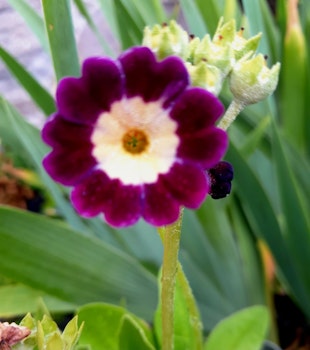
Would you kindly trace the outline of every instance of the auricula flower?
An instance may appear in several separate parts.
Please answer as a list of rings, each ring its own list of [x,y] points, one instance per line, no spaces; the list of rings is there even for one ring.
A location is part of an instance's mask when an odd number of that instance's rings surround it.
[[[56,94],[58,111],[51,116],[42,131],[44,141],[53,148],[43,161],[45,169],[53,179],[67,186],[72,186],[71,200],[77,212],[82,216],[91,217],[102,214],[109,225],[117,227],[132,225],[142,218],[152,225],[159,226],[169,224],[177,220],[181,206],[194,209],[199,207],[209,192],[209,183],[207,170],[219,162],[226,150],[228,142],[226,133],[214,125],[223,112],[223,105],[216,97],[204,89],[191,87],[186,67],[180,58],[172,56],[159,62],[152,51],[145,47],[134,47],[125,52],[116,61],[105,57],[89,58],[83,63],[81,78],[66,77],[59,83]]]

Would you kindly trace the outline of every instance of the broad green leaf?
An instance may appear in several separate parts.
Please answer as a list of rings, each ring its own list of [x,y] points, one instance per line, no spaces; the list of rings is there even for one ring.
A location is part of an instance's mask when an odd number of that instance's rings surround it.
[[[42,300],[50,312],[71,312],[75,310],[76,305],[69,303],[48,295],[45,293],[20,284],[15,284],[13,285],[6,285],[0,287],[0,317],[7,318],[15,317],[18,315],[22,315],[28,312],[35,312],[38,308],[38,307]]]
[[[150,342],[149,337],[147,337],[146,332],[150,333],[150,329],[143,327],[131,316],[128,314],[122,318],[121,328],[119,332],[118,339],[118,350],[133,350],[131,349],[139,350],[155,350],[154,344]]]
[[[107,304],[95,303],[93,304],[85,305],[79,309],[77,313],[79,322],[84,322],[83,331],[80,338],[79,344],[83,346],[90,345],[92,350],[118,350],[118,332],[122,317],[125,315],[126,311],[123,307]]]
[[[69,0],[42,0],[45,24],[48,36],[50,49],[54,67],[56,77],[58,81],[65,76],[77,76],[80,74],[80,70],[77,51],[72,22],[70,8],[70,4]]]
[[[177,274],[175,291],[174,314],[174,350],[182,350],[186,348],[188,350],[197,350],[202,349],[202,325],[194,297],[182,268],[179,263]],[[161,302],[159,302],[155,316],[155,332],[160,344],[162,343],[162,321]],[[158,279],[159,283],[159,287],[161,290],[161,273]]]
[[[28,26],[36,36],[41,45],[47,53],[49,50],[48,41],[46,35],[43,19],[40,16],[37,11],[32,8],[25,0],[7,0],[10,5],[22,16]]]
[[[2,206],[0,210],[0,274],[7,276],[14,280],[44,292],[71,303],[80,305],[84,303],[96,301],[104,301],[117,304],[123,301],[129,309],[147,319],[151,319],[157,298],[155,277],[142,267],[138,262],[128,255],[105,244],[99,239],[88,237],[77,231],[72,230],[64,223],[41,215]]]
[[[269,321],[269,317],[267,308],[262,306],[255,306],[242,310],[228,317],[220,322],[210,334],[205,345],[204,350],[216,350],[220,349],[231,350],[260,350],[268,329]]]
[[[127,348],[140,350],[153,350],[153,338],[150,327],[144,321],[129,313],[125,308],[109,304],[99,303],[93,303],[81,307],[78,311],[78,316],[79,322],[83,322],[84,325],[79,344],[83,346],[89,345],[92,350],[101,350],[105,349],[114,350],[123,350]]]
[[[37,105],[47,115],[49,115],[55,111],[55,103],[53,98],[46,90],[13,56],[11,56],[4,48],[0,47],[0,56],[3,61],[6,65],[8,69],[24,88],[32,98]]]

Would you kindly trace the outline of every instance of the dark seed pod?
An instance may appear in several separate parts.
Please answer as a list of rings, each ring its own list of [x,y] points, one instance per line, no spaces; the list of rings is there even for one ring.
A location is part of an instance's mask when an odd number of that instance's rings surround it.
[[[209,193],[213,199],[218,199],[223,198],[230,194],[231,190],[231,182],[233,178],[233,168],[230,163],[225,161],[220,161],[222,162],[217,163],[214,167],[208,170],[208,172],[210,179],[210,189]]]

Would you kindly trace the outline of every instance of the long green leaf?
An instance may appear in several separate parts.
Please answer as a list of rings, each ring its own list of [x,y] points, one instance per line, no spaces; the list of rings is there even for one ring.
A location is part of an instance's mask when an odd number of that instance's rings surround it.
[[[71,16],[69,0],[42,0],[45,23],[48,36],[50,49],[52,57],[55,72],[57,80],[59,80],[65,76],[78,76],[80,72],[78,57]]]
[[[243,209],[253,230],[257,236],[265,240],[270,248],[277,263],[280,275],[284,282],[300,301],[302,303],[308,303],[308,297],[295,265],[293,258],[290,254],[278,222],[276,214],[266,193],[265,192],[256,175],[231,142],[227,157],[232,164],[234,164],[235,172],[234,184],[238,187],[236,190],[241,199]]]
[[[111,248],[98,239],[92,239],[78,232],[71,229],[63,223],[40,215],[5,207],[1,207],[0,212],[0,273],[20,282],[72,303],[81,305],[88,302],[99,301],[104,301],[118,304],[122,302],[126,303],[129,309],[141,316],[150,320],[155,309],[157,296],[155,277],[137,263],[134,259],[118,250]]]
[[[11,72],[28,93],[32,97],[33,101],[37,104],[46,115],[49,115],[55,111],[55,105],[53,97],[49,94],[43,86],[12,56],[3,48],[0,45],[0,56],[3,61]]]
[[[181,7],[183,11],[185,19],[189,28],[191,34],[193,34],[199,37],[203,37],[209,30],[210,29],[206,26],[206,22],[204,21],[200,12],[200,10],[195,2],[191,0],[180,0]]]
[[[299,270],[305,289],[310,293],[310,278],[308,268],[307,268],[310,264],[310,227],[308,213],[307,208],[301,200],[300,193],[303,189],[298,187],[295,177],[285,154],[279,134],[274,125],[273,130],[273,150],[280,196],[284,222],[285,238],[297,269]],[[310,302],[307,303],[302,306],[310,319]]]
[[[22,16],[28,26],[36,36],[38,39],[41,45],[45,50],[47,53],[49,50],[48,41],[46,36],[46,32],[45,32],[43,19],[40,16],[37,11],[36,11],[24,0],[7,0],[12,7]]]

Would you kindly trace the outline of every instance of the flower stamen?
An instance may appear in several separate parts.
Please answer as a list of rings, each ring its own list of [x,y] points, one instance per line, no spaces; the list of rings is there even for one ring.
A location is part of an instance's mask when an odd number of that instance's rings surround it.
[[[149,142],[147,136],[144,131],[137,129],[132,129],[127,132],[124,135],[122,139],[123,144],[123,148],[128,152],[132,154],[139,154],[143,152],[148,148]]]

